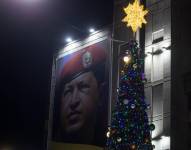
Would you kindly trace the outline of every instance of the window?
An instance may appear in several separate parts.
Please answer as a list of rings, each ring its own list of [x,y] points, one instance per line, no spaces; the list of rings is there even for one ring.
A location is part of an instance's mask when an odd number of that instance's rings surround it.
[[[154,86],[153,87],[153,117],[158,117],[162,115],[163,113],[163,84],[159,84]]]
[[[163,62],[163,56],[162,58],[163,54],[162,53],[158,55],[153,55],[152,58],[152,74],[151,72],[152,78],[152,82],[158,81],[164,78],[164,71],[163,67],[164,69]],[[153,50],[154,53],[156,50]]]
[[[162,29],[157,31],[153,33],[152,34],[152,42],[153,44],[163,41],[164,37],[164,29]]]

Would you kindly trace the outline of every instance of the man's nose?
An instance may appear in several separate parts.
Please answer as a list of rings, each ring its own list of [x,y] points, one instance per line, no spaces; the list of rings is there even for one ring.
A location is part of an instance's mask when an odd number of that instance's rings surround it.
[[[77,106],[78,108],[78,106],[80,103],[79,90],[76,88],[78,87],[74,88],[72,95],[72,98],[70,104],[71,109],[75,109]]]

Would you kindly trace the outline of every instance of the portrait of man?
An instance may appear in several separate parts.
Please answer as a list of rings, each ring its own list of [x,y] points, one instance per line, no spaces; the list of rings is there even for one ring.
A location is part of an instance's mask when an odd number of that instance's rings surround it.
[[[58,63],[57,72],[57,78],[55,90],[54,103],[53,128],[53,140],[57,142],[85,144],[101,146],[105,145],[106,136],[108,107],[108,71],[106,67],[106,61],[107,55],[106,50],[103,46],[95,45],[91,45],[76,52],[66,56],[60,59]]]

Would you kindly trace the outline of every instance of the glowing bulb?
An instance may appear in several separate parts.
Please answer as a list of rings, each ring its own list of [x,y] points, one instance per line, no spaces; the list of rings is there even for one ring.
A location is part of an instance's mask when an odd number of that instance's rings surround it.
[[[128,64],[131,58],[129,57],[131,56],[125,56],[124,55],[123,60],[126,64]]]
[[[91,33],[95,32],[95,29],[94,28],[90,28],[89,31]]]
[[[67,37],[69,38],[66,38],[66,42],[69,42],[67,43],[72,42],[72,38],[71,37]]]

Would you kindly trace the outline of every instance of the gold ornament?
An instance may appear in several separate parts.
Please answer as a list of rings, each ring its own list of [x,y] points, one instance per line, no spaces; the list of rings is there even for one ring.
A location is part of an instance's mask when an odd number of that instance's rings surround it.
[[[144,23],[145,25],[147,22],[144,17],[145,17],[145,16],[148,12],[148,10],[144,10],[144,6],[142,4],[141,6],[139,0],[135,0],[133,4],[129,4],[125,9],[124,7],[125,14],[126,12],[126,17],[121,21],[126,22],[127,22],[127,26],[132,28],[132,29],[134,33],[139,29],[137,28],[142,28],[142,24]]]
[[[136,145],[132,144],[134,145],[131,145],[131,149],[134,150],[136,149]]]
[[[133,67],[135,70],[137,68],[137,64],[134,64]]]
[[[147,137],[145,140],[145,143],[149,143],[149,139]]]
[[[124,75],[125,73],[123,69],[121,72],[121,75]]]

